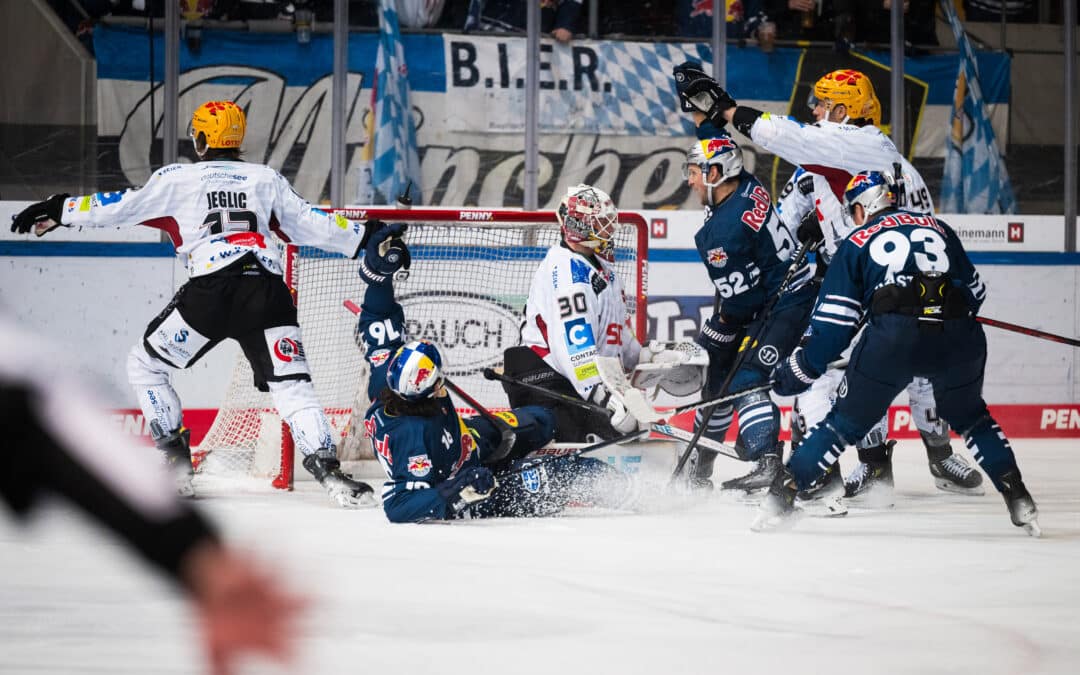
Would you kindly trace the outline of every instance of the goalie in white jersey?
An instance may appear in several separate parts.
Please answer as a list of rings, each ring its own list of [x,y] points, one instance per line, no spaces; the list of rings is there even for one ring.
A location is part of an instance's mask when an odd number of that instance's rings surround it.
[[[623,371],[633,370],[641,360],[651,361],[657,351],[641,346],[630,325],[623,283],[612,265],[618,210],[604,191],[584,184],[569,188],[557,211],[563,241],[550,248],[533,277],[521,327],[521,346],[505,351],[505,372],[511,379],[563,395],[578,398],[606,407],[608,414],[591,413],[507,380],[504,385],[512,407],[534,404],[555,408],[557,441],[586,441],[588,433],[609,439],[635,430],[650,419],[638,420],[631,410],[640,410],[644,400],[636,390],[611,391],[602,382],[603,359],[617,360]],[[671,353],[673,357],[684,358],[681,353]]]
[[[271,167],[241,161],[240,150],[246,127],[244,111],[230,101],[212,101],[195,109],[190,127],[198,163],[172,164],[156,170],[143,187],[74,197],[61,193],[31,206],[15,217],[11,231],[41,235],[58,226],[96,228],[138,224],[161,229],[169,235],[178,253],[186,255],[190,278],[148,327],[141,342],[131,349],[126,368],[155,441],[174,469],[180,495],[193,495],[189,431],[183,427],[181,403],[170,382],[170,370],[189,367],[225,338],[237,339],[252,368],[256,387],[269,393],[304,457],[303,464],[342,507],[374,503],[371,487],[342,474],[330,425],[315,394],[301,340],[295,303],[282,277],[282,263],[273,236],[354,257],[364,248],[365,228],[359,224],[315,208],[294,192],[287,180]]]

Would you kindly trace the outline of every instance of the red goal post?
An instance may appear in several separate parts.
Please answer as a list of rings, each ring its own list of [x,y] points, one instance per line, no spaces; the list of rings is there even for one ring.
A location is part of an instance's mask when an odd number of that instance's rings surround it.
[[[548,250],[561,240],[557,218],[552,210],[409,208],[348,208],[335,211],[346,218],[361,222],[371,219],[409,224],[405,238],[412,254],[412,269],[407,279],[395,281],[395,294],[404,307],[409,337],[433,339],[443,350],[449,377],[487,407],[498,408],[508,405],[500,386],[481,377],[482,368],[500,364],[502,351],[517,343],[521,314],[534,271]],[[345,303],[360,304],[365,289],[355,261],[309,247],[282,243],[285,277],[297,303],[304,348],[317,394],[333,426],[339,453],[345,460],[365,457],[368,451],[355,417],[366,410],[366,364],[354,335],[356,318]],[[270,397],[254,389],[249,365],[241,354],[212,427],[197,452],[206,473],[229,472],[272,479],[273,487],[292,487],[293,446],[287,428],[277,416]],[[637,212],[621,211],[612,263],[623,281],[635,333],[642,342],[647,333],[648,225]]]

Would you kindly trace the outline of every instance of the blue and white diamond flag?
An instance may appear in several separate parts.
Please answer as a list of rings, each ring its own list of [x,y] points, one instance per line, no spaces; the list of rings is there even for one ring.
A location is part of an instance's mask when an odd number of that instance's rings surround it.
[[[942,8],[949,20],[960,52],[960,62],[952,114],[952,130],[947,142],[940,208],[945,213],[1014,213],[1016,208],[1015,198],[1004,161],[999,152],[979,81],[977,64],[972,48],[951,0],[941,0]]]
[[[372,172],[377,201],[392,203],[403,193],[408,182],[412,181],[411,197],[416,205],[421,203],[420,165],[417,152],[416,133],[410,102],[410,89],[395,0],[379,0],[380,31],[376,65],[376,89],[375,138]]]

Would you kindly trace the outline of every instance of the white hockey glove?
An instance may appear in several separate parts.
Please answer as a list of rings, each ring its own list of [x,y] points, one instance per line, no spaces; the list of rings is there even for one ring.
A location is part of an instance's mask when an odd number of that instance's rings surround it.
[[[593,389],[590,395],[590,401],[606,408],[610,415],[610,423],[613,428],[620,433],[625,434],[638,430],[639,422],[627,409],[625,405],[602,384],[598,384]]]
[[[631,385],[638,389],[648,389],[658,386],[666,392],[674,396],[687,396],[700,391],[704,384],[705,376],[709,361],[708,353],[694,341],[679,342],[673,345],[652,341],[642,348],[638,365],[634,370],[631,377]]]
[[[663,418],[646,399],[643,392],[631,386],[622,367],[621,360],[616,357],[597,357],[596,362],[602,386],[595,389],[603,388],[609,396],[602,401],[595,401],[612,411],[612,426],[623,433],[629,433],[634,430],[651,424]],[[594,388],[593,396],[597,395]],[[623,417],[624,413],[630,420]]]

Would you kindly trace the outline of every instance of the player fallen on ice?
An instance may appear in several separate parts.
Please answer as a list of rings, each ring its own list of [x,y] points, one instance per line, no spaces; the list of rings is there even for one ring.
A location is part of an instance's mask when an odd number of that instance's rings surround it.
[[[598,459],[577,455],[529,459],[525,456],[546,444],[555,434],[556,418],[546,406],[525,405],[498,414],[515,432],[506,439],[494,421],[484,416],[460,418],[444,385],[444,365],[438,348],[430,341],[407,340],[403,308],[394,298],[393,274],[411,260],[408,249],[401,237],[405,226],[367,222],[372,232],[359,273],[367,283],[357,330],[371,370],[367,393],[373,402],[364,417],[365,432],[387,477],[382,490],[383,508],[389,520],[397,523],[507,516],[526,517],[555,515],[572,501],[612,507],[622,506],[631,496],[629,477]]]
[[[806,391],[850,343],[858,326],[854,316],[869,313],[864,334],[853,349],[837,401],[821,423],[809,429],[806,438],[772,482],[753,527],[763,530],[785,524],[798,512],[793,503],[798,490],[806,488],[837,462],[845,447],[865,435],[914,376],[925,377],[932,385],[940,416],[962,437],[981,468],[1004,497],[1013,524],[1038,537],[1037,508],[1023,482],[1011,446],[981,397],[987,348],[984,334],[975,316],[987,293],[953,229],[933,216],[897,209],[893,177],[873,170],[854,175],[843,196],[857,229],[840,245],[824,279],[821,293],[831,300],[814,308],[808,341],[778,365],[773,375],[774,392],[788,397]],[[852,310],[851,318],[836,310],[835,306]]]
[[[813,176],[817,192],[805,215],[822,214],[817,224],[826,236],[824,258],[830,258],[831,248],[825,223],[830,206],[837,206],[851,177],[861,171],[900,166],[906,190],[898,196],[900,207],[919,213],[934,214],[929,190],[917,170],[899,153],[888,136],[881,131],[881,106],[870,79],[858,70],[844,69],[828,72],[815,83],[809,103],[817,123],[808,126],[788,117],[768,114],[747,106],[739,106],[716,82],[691,62],[675,68],[676,87],[685,110],[693,112],[696,121],[721,127],[729,122],[754,142]],[[925,379],[916,378],[907,388],[912,415],[926,449],[928,465],[936,486],[943,491],[982,495],[981,475],[950,447],[947,428],[936,411],[932,388]],[[869,438],[859,440],[859,462],[845,481],[845,494],[848,498],[870,496],[875,504],[891,503],[893,482],[890,444],[885,440],[886,425],[876,427]],[[836,390],[828,383],[840,381],[842,374],[828,374],[796,404],[809,416],[809,426],[819,420]],[[845,231],[832,234],[844,234],[854,227],[849,219]],[[812,231],[807,237],[821,238]]]
[[[608,193],[585,184],[569,187],[556,212],[561,231],[561,241],[550,248],[532,278],[521,330],[521,344],[504,352],[505,376],[564,396],[594,403],[606,411],[592,412],[504,379],[504,388],[512,406],[537,405],[550,409],[556,417],[556,439],[561,442],[585,442],[591,438],[611,439],[633,432],[655,420],[655,414],[641,392],[627,386],[645,389],[658,386],[679,397],[699,391],[707,356],[693,343],[666,345],[651,343],[643,349],[631,327],[623,282],[613,265],[618,212]],[[634,372],[632,382],[625,382],[626,372]]]
[[[128,353],[127,371],[157,447],[164,453],[175,474],[179,495],[194,496],[189,432],[182,424],[182,405],[170,381],[172,370],[190,368],[226,337],[237,340],[252,368],[256,388],[271,394],[276,408],[289,427],[305,466],[341,507],[375,505],[372,487],[341,472],[331,428],[313,387],[301,337],[294,300],[282,279],[283,267],[272,233],[280,232],[290,241],[356,257],[362,249],[365,231],[359,224],[315,208],[295,193],[286,179],[269,166],[242,161],[241,150],[246,128],[246,114],[232,101],[210,101],[198,107],[192,115],[191,136],[198,161],[191,164],[174,163],[158,169],[141,188],[71,197],[60,193],[24,209],[13,221],[12,231],[41,235],[58,226],[95,228],[142,225],[167,232],[178,253],[186,257],[190,278],[146,329],[143,339]]]

